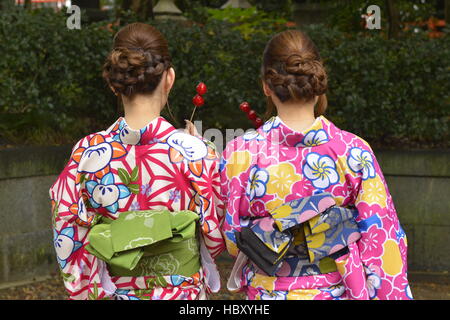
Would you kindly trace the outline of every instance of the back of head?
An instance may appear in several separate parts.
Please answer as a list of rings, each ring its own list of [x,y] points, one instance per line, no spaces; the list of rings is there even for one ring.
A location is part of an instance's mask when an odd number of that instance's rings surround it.
[[[106,61],[103,68],[103,76],[106,81],[115,92],[130,97],[135,94],[140,94],[153,93],[156,88],[160,83],[163,73],[171,67],[171,59],[168,48],[168,43],[162,34],[155,27],[142,23],[135,23],[125,26],[115,34],[113,48]]]
[[[309,102],[319,96],[319,101],[316,115],[322,115],[326,108],[326,98],[325,94],[328,88],[328,81],[326,72],[317,49],[314,44],[308,36],[302,32],[297,30],[288,30],[274,36],[268,43],[265,49],[263,57],[262,78],[281,102],[297,101],[302,102]]]

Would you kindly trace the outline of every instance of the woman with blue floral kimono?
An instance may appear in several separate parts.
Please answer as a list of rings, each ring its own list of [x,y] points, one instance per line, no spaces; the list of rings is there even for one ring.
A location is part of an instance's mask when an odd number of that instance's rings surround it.
[[[236,260],[228,286],[231,291],[244,291],[250,299],[413,299],[407,277],[407,239],[398,219],[394,205],[381,169],[369,144],[360,137],[340,129],[323,116],[326,106],[327,76],[318,52],[311,40],[300,31],[290,30],[274,36],[265,49],[262,69],[263,89],[269,101],[269,113],[275,105],[278,115],[265,122],[258,130],[250,131],[228,143],[222,157],[221,167],[222,189],[226,212],[223,230],[228,251]]]

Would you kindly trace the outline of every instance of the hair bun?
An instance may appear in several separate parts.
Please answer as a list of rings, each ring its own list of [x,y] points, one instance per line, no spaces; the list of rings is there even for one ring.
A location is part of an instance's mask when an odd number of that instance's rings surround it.
[[[141,23],[134,23],[124,27],[116,34],[114,48],[107,58],[103,68],[103,76],[106,81],[115,92],[128,96],[138,93],[152,93],[161,81],[162,75],[171,65],[171,59],[168,50],[167,42],[159,31],[152,26]]]
[[[319,60],[312,59],[309,57],[302,57],[298,54],[291,54],[286,60],[284,68],[280,67],[278,71],[274,68],[271,68],[266,71],[266,80],[271,88],[276,94],[279,99],[284,102],[293,98],[299,100],[310,101],[315,97],[326,93],[327,89],[327,76],[324,68],[322,64]]]
[[[271,89],[282,102],[285,102],[292,99],[304,101],[310,101],[316,97],[326,93],[328,86],[328,81],[326,72],[319,55],[315,47],[309,38],[304,34],[298,31],[289,30],[273,37],[267,46],[264,54],[263,77]]]
[[[108,58],[104,68],[104,76],[107,81],[116,92],[129,96],[136,92],[146,91],[145,86],[149,91],[153,91],[159,83],[162,75],[166,68],[166,64],[160,55],[154,55],[141,49],[115,48]]]

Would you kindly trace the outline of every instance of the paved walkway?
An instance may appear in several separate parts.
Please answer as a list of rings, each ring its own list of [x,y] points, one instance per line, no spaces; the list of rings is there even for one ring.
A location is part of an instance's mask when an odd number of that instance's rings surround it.
[[[55,274],[50,279],[43,281],[38,281],[33,283],[0,290],[0,300],[32,300],[36,299],[45,300],[64,300],[68,298],[62,283],[62,280],[59,274]],[[450,300],[450,276],[439,276],[428,273],[412,273],[410,276],[410,282],[413,294],[416,300]],[[211,296],[211,299],[237,300],[245,298],[242,294],[230,294],[226,289],[226,284],[223,282],[221,291],[217,294]],[[222,275],[226,280],[231,270],[231,265],[229,261],[222,261],[220,267],[221,270],[225,270]]]

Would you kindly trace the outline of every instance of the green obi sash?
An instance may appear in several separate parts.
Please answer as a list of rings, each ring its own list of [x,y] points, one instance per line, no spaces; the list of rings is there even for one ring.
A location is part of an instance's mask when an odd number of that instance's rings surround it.
[[[199,249],[196,234],[196,222],[199,218],[198,214],[188,210],[173,212],[166,210],[150,210],[146,211],[139,211],[121,212],[118,219],[114,220],[103,217],[101,222],[92,227],[88,236],[89,244],[85,247],[90,253],[107,263],[111,276],[148,276],[179,275],[188,277],[200,270]]]

